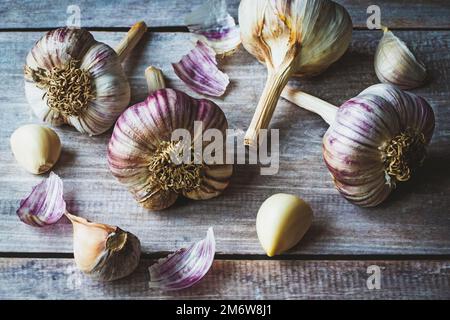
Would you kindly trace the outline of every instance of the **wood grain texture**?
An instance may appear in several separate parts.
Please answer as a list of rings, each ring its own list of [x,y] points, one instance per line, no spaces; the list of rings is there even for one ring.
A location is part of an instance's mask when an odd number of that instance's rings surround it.
[[[193,0],[189,1],[177,0],[166,0],[162,1],[152,0],[62,0],[57,2],[50,0],[37,1],[33,0],[23,0],[19,1],[0,1],[0,29],[45,28],[53,28],[67,24],[67,19],[73,14],[67,9],[71,5],[78,5],[81,11],[81,26],[92,28],[107,28],[128,27],[139,20],[145,20],[151,27],[163,27],[184,26],[184,18],[187,13],[204,1],[202,0]],[[337,0],[337,2],[345,6],[352,18],[354,26],[360,28],[366,28],[366,21],[369,16],[366,11],[370,5],[378,5],[381,10],[382,24],[394,28],[450,28],[450,22],[448,18],[450,14],[450,7],[447,0],[418,0],[414,1],[402,0],[379,0],[375,2],[371,0],[356,1],[352,0]],[[236,18],[240,0],[228,0],[230,13]]]
[[[332,299],[450,299],[450,261],[298,261],[294,260],[280,261],[216,260],[209,272],[201,282],[191,288],[176,292],[164,292],[158,289],[150,289],[148,285],[149,278],[148,267],[154,262],[150,260],[143,260],[136,271],[130,277],[110,283],[97,282],[87,278],[77,270],[72,259],[51,259],[1,258],[0,263],[0,299],[177,299]],[[379,265],[381,273],[381,289],[368,290],[367,285],[367,266]]]
[[[265,199],[274,193],[285,192],[299,195],[311,204],[315,215],[313,225],[300,245],[291,250],[288,254],[450,254],[450,197],[450,172],[448,168],[450,157],[450,85],[449,78],[450,56],[449,48],[450,33],[446,31],[403,31],[396,34],[411,45],[428,66],[432,80],[430,84],[415,91],[429,101],[436,113],[437,125],[425,165],[411,181],[400,186],[394,195],[383,205],[374,209],[364,209],[351,205],[338,194],[322,161],[320,140],[327,127],[317,116],[302,110],[285,101],[280,101],[271,128],[280,128],[280,170],[276,176],[261,176],[257,165],[237,165],[230,186],[221,197],[207,201],[180,200],[173,208],[160,212],[151,212],[139,207],[128,192],[110,175],[106,159],[106,146],[111,132],[96,137],[84,136],[67,127],[57,128],[63,144],[62,158],[54,169],[64,180],[68,207],[71,212],[95,221],[117,225],[136,234],[141,240],[144,252],[168,252],[201,238],[209,226],[214,226],[218,252],[229,254],[263,254],[256,235],[255,219],[258,208]],[[0,84],[0,230],[0,252],[72,252],[71,228],[67,220],[49,228],[37,229],[20,223],[15,213],[19,202],[42,177],[30,175],[17,164],[10,151],[9,138],[14,129],[23,124],[36,121],[30,113],[24,94],[22,68],[26,53],[43,32],[0,32],[0,73],[4,77]],[[377,81],[373,68],[373,55],[377,41],[381,36],[379,32],[355,31],[350,51],[337,63],[318,78],[293,81],[293,85],[303,85],[303,89],[337,105]],[[133,103],[146,97],[144,69],[151,64],[163,69],[168,79],[168,85],[196,96],[175,75],[169,63],[176,61],[191,48],[190,35],[185,33],[155,33],[146,35],[144,40],[124,64],[132,86]],[[246,129],[265,81],[265,68],[241,48],[236,54],[221,61],[221,68],[228,73],[232,81],[224,99],[214,99],[226,113],[231,128]],[[97,38],[112,45],[117,44],[124,33],[95,32]]]

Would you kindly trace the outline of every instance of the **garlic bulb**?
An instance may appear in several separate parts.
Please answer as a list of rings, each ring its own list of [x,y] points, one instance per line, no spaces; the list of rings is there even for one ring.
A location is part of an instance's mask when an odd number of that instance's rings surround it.
[[[263,248],[269,257],[280,254],[294,247],[303,237],[310,227],[313,219],[313,213],[311,207],[303,200],[293,195],[280,193],[273,195],[264,201],[257,214],[256,227],[259,240]]]
[[[368,88],[355,97],[347,101],[339,108],[307,94],[290,89],[285,89],[282,94],[284,98],[306,109],[317,113],[331,125],[323,139],[323,157],[332,176],[336,187],[346,199],[358,205],[368,207],[376,206],[387,198],[398,182],[408,181],[418,167],[422,165],[426,155],[426,148],[432,137],[435,125],[435,120],[433,110],[423,98],[388,84],[377,84]]]
[[[133,26],[119,46],[116,52],[106,44],[96,41],[88,30],[65,27],[50,31],[41,38],[31,50],[26,59],[25,74],[25,89],[27,99],[34,113],[40,120],[55,126],[68,124],[76,128],[79,132],[94,135],[101,134],[110,128],[124,109],[128,106],[130,99],[130,88],[121,63],[146,31],[146,23],[140,22]]]
[[[351,40],[352,24],[350,16],[342,6],[329,0],[242,0],[239,9],[239,19],[242,42],[247,51],[256,57],[261,63],[265,64],[268,70],[268,79],[245,138],[245,144],[256,146],[259,130],[268,127],[281,92],[287,83],[290,76],[295,75],[305,76],[319,74],[342,56],[347,49]]]
[[[94,223],[82,218],[66,213],[66,215],[72,223],[74,231],[74,257],[77,267],[83,272],[94,279],[104,281],[113,281],[127,276],[133,272],[138,265],[140,258],[140,241],[136,236],[129,232],[124,231],[117,227],[99,223]]]
[[[406,44],[386,28],[383,28],[384,33],[375,53],[375,71],[378,78],[381,82],[396,85],[403,89],[410,89],[421,86],[426,81],[427,75],[426,69],[423,63],[417,59],[409,49]]]
[[[61,142],[55,131],[47,127],[35,124],[31,124],[22,126],[15,130],[10,139],[11,148],[17,162],[28,171],[34,174],[41,174],[46,172],[51,169],[58,160],[61,152]]]
[[[198,200],[210,199],[219,195],[228,185],[232,172],[232,165],[224,164],[206,164],[203,160],[198,162],[193,161],[178,163],[172,162],[172,155],[178,155],[186,148],[181,141],[171,141],[173,130],[180,129],[188,130],[192,138],[193,145],[206,129],[218,129],[224,138],[228,126],[226,118],[222,111],[214,102],[204,99],[195,99],[182,92],[172,89],[161,89],[148,96],[147,99],[130,107],[121,115],[116,124],[108,148],[108,161],[111,172],[122,183],[127,186],[139,204],[146,208],[153,210],[160,210],[171,206],[181,194],[188,198]],[[187,157],[195,160],[198,156],[192,146],[188,144],[187,148],[192,154]],[[195,132],[194,121],[202,122],[202,133]],[[211,143],[199,141],[202,151]]]

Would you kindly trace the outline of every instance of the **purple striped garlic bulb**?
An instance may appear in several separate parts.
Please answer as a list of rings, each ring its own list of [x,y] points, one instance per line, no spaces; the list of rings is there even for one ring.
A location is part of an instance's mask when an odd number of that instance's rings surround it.
[[[416,169],[423,164],[426,154],[426,148],[432,137],[435,125],[435,118],[432,108],[423,98],[388,84],[376,84],[363,91],[357,96],[347,101],[339,108],[319,99],[302,92],[287,88],[283,91],[282,96],[288,100],[304,108],[320,115],[330,126],[323,139],[323,154],[325,162],[333,178],[336,187],[344,197],[354,204],[366,207],[376,206],[384,201],[395,187],[397,183],[409,180]]]
[[[180,91],[168,88],[164,88],[156,91],[148,96],[145,100],[130,107],[120,116],[115,126],[108,148],[108,162],[111,171],[116,178],[129,189],[138,203],[149,210],[161,210],[169,207],[174,204],[179,195],[196,200],[206,200],[220,195],[228,185],[233,169],[232,165],[221,163],[205,163],[203,158],[199,158],[192,145],[201,138],[204,132],[209,129],[216,129],[226,138],[227,120],[223,112],[214,102],[204,99],[195,99]],[[186,149],[182,141],[172,141],[172,133],[177,129],[185,129],[190,133],[192,144],[187,146],[189,161],[177,162],[173,160],[173,155],[179,155],[180,151]],[[152,69],[147,69],[146,75],[150,91],[153,87],[150,75]],[[212,142],[200,140],[200,147],[202,152]],[[203,132],[196,132],[194,124],[197,120],[201,122]],[[225,155],[225,143],[223,143],[223,151]]]
[[[134,47],[145,32],[147,27],[144,22],[138,22],[130,30],[115,51],[109,46],[94,39],[91,33],[83,29],[65,27],[47,32],[33,47],[26,58],[26,65],[24,69],[26,97],[35,115],[42,121],[55,126],[66,124],[73,126],[80,132],[92,135],[98,135],[108,130],[127,106],[130,100],[130,87],[121,63]]]

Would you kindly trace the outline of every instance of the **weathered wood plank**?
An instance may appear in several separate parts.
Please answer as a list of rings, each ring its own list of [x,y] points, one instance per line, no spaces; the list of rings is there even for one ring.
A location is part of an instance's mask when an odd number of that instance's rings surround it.
[[[191,288],[177,292],[164,292],[158,289],[150,289],[148,285],[149,278],[148,267],[154,261],[144,259],[134,274],[124,279],[111,283],[96,282],[87,278],[77,270],[71,259],[21,259],[1,258],[0,263],[0,299],[371,299],[450,299],[450,261],[297,261],[293,260],[281,261],[216,260],[209,272],[201,282]],[[380,281],[381,288],[369,290],[366,281],[371,274],[367,274],[367,267],[372,265],[380,267],[381,274]]]
[[[107,166],[105,149],[110,133],[97,137],[83,136],[66,127],[58,129],[64,146],[62,158],[54,170],[64,179],[69,210],[92,220],[118,225],[133,232],[141,239],[144,252],[169,252],[204,235],[208,226],[215,226],[218,252],[230,254],[263,254],[255,232],[255,217],[260,204],[273,193],[282,192],[297,194],[310,202],[315,213],[313,225],[302,243],[289,253],[302,254],[450,254],[450,197],[450,178],[448,166],[450,155],[450,85],[449,78],[450,54],[449,50],[450,32],[416,32],[398,32],[399,36],[412,45],[426,63],[433,79],[432,83],[416,91],[428,99],[436,112],[437,126],[425,166],[412,181],[401,186],[390,200],[377,209],[362,209],[349,204],[335,191],[321,157],[321,137],[327,128],[319,118],[281,100],[271,127],[280,129],[281,154],[279,174],[272,176],[260,176],[258,166],[237,166],[230,188],[221,196],[209,201],[181,201],[171,209],[161,212],[149,212],[139,207],[124,188],[112,177]],[[71,229],[66,220],[55,226],[43,229],[36,229],[20,223],[15,213],[20,198],[28,193],[41,178],[25,173],[14,160],[9,148],[9,137],[16,127],[34,120],[26,103],[23,90],[22,68],[25,55],[42,32],[9,32],[0,34],[0,72],[3,76],[0,87],[0,252],[71,252]],[[373,69],[373,52],[380,36],[379,32],[355,31],[351,50],[337,63],[321,76],[301,82],[306,90],[334,103],[339,103],[353,96],[366,87],[377,82]],[[236,54],[222,62],[222,67],[230,76],[232,83],[225,97],[215,100],[225,111],[231,128],[246,129],[265,81],[265,69],[241,48]],[[149,35],[126,63],[126,69],[130,77],[134,102],[143,99],[145,94],[144,68],[150,64],[161,67],[168,77],[170,86],[192,93],[173,73],[170,64],[190,49],[190,36],[185,33],[158,33]],[[96,37],[111,44],[116,44],[124,33],[96,32]]]
[[[148,1],[126,0],[84,0],[79,1],[65,0],[56,2],[48,0],[38,1],[28,0],[0,2],[0,29],[45,28],[51,28],[66,25],[68,19],[73,13],[67,12],[70,5],[78,5],[81,12],[81,26],[92,28],[106,28],[127,27],[139,20],[144,20],[152,27],[162,27],[183,26],[185,15],[204,1],[200,0],[183,1],[179,0],[152,0]],[[346,7],[352,17],[354,26],[360,28],[366,28],[366,21],[369,15],[366,11],[368,7],[375,4],[379,6],[381,10],[382,23],[393,28],[450,28],[450,22],[448,18],[450,11],[447,0],[418,0],[414,1],[400,0],[380,0],[376,2],[369,0],[356,1],[352,0],[336,0]],[[228,0],[230,12],[236,19],[239,0]]]

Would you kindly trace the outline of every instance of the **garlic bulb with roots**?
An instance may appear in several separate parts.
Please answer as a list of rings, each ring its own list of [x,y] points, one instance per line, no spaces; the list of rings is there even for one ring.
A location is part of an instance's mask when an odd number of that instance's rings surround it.
[[[245,140],[246,145],[256,146],[260,129],[264,129],[268,127],[281,92],[292,75],[307,76],[319,74],[342,56],[350,44],[352,31],[352,24],[350,16],[344,7],[329,0],[242,0],[239,9],[239,21],[243,46],[262,63],[266,65],[268,72],[268,78],[249,128],[246,133]]]
[[[426,155],[426,148],[432,137],[435,125],[435,119],[433,110],[423,98],[388,84],[376,84],[363,91],[357,96],[347,101],[339,108],[306,93],[287,88],[282,92],[282,97],[296,104],[321,116],[330,126],[323,138],[323,156],[326,164],[333,178],[336,187],[346,199],[355,204],[366,207],[376,206],[384,201],[395,187],[398,182],[409,180],[417,168],[422,165]]]
[[[128,105],[130,100],[130,87],[121,63],[146,31],[146,26],[144,22],[139,22],[132,27],[115,51],[109,46],[94,39],[91,33],[83,29],[65,27],[47,32],[34,46],[26,58],[25,75],[25,90],[27,99],[34,113],[40,120],[55,126],[68,124],[76,128],[79,132],[91,135],[97,135],[106,131],[113,125],[117,118]]]
[[[65,214],[72,223],[74,231],[73,237],[74,255],[75,263],[80,270],[93,279],[103,281],[113,281],[127,276],[133,272],[138,266],[141,252],[139,239],[131,233],[122,230],[118,227],[105,224],[91,222],[83,218],[67,213]]]
[[[195,151],[196,140],[203,152],[210,145],[211,141],[201,141],[204,132],[209,129],[214,129],[226,138],[227,119],[222,111],[214,102],[204,99],[195,99],[177,90],[165,88],[156,91],[148,96],[145,100],[130,107],[121,115],[116,124],[108,148],[108,161],[110,169],[114,176],[129,189],[139,204],[148,209],[159,210],[170,207],[181,194],[190,199],[199,200],[209,199],[218,196],[228,185],[233,169],[232,164],[216,163],[205,163],[204,158],[194,161],[200,156]],[[172,141],[172,133],[177,129],[186,129],[192,138],[189,146],[185,140]],[[156,69],[147,69],[146,75],[149,85],[154,83],[151,73]],[[197,120],[202,123],[202,132],[196,132],[194,124]],[[189,157],[188,161],[174,162],[172,158],[180,155],[184,158]],[[225,155],[225,141],[220,145],[223,149],[221,154]]]

